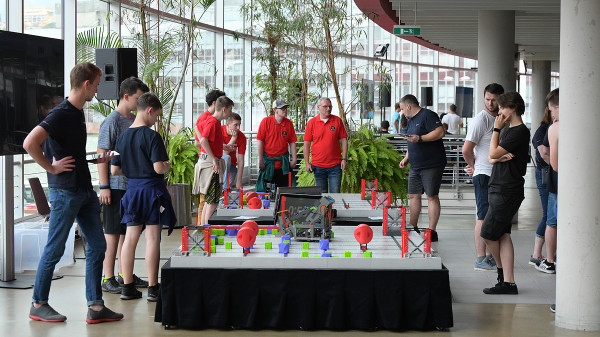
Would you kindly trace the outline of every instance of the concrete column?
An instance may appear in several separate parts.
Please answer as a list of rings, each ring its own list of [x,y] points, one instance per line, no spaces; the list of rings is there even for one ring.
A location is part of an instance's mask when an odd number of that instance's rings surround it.
[[[600,26],[598,22],[600,15],[600,0],[561,0],[560,57],[560,76],[562,108],[560,114],[559,147],[559,169],[558,238],[556,289],[556,325],[563,328],[592,331],[600,331],[600,288],[598,284],[600,277],[600,253],[597,246],[600,241],[600,218],[598,214],[598,201],[600,197],[600,185],[598,147],[600,140],[597,124],[598,117],[597,98],[600,87]]]
[[[532,136],[539,125],[543,117],[545,109],[545,97],[550,92],[551,70],[551,61],[532,61],[532,95],[530,113],[531,120]]]
[[[476,112],[483,110],[484,106],[483,94],[485,86],[494,82],[502,85],[506,92],[511,91],[515,91],[516,85],[516,72],[514,67],[515,51],[515,11],[488,10],[479,11],[478,18],[478,75],[477,90],[478,96],[476,99],[477,108]]]

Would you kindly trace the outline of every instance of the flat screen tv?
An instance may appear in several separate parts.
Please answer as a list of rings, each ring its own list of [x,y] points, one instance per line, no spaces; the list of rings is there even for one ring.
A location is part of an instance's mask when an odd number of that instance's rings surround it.
[[[51,108],[63,100],[64,92],[64,44],[62,40],[3,31],[0,32],[0,155],[12,155],[25,153],[23,146],[23,141],[29,132],[47,115]]]

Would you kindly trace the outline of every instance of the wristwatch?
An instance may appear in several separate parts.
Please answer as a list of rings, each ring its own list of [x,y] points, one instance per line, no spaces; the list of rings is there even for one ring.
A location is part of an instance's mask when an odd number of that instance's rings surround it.
[[[421,135],[417,136],[419,137],[418,140],[418,142],[422,142],[422,136]]]
[[[499,132],[500,134],[501,130],[502,129],[497,128],[493,128],[493,132]]]
[[[347,158],[342,158],[343,161],[347,161]]]

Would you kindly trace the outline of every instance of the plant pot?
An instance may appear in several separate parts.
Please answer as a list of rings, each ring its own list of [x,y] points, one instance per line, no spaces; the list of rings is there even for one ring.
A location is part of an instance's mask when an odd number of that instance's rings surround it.
[[[186,226],[192,225],[191,204],[191,188],[189,184],[168,184],[167,189],[171,195],[172,203],[177,219],[177,227]]]

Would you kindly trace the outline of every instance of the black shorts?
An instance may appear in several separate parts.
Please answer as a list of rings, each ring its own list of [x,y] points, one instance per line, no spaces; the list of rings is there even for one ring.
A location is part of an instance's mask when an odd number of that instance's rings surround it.
[[[270,182],[275,184],[278,187],[288,187],[289,185],[289,176],[288,174],[284,175],[282,169],[274,169],[273,178]],[[290,174],[292,174],[291,172],[290,170]]]
[[[126,231],[126,227],[121,224],[122,215],[121,212],[121,200],[124,195],[126,191],[125,190],[111,189],[111,205],[102,204],[102,216],[104,232],[106,234],[115,234],[124,235]]]
[[[489,207],[482,226],[480,234],[482,238],[493,241],[497,241],[506,233],[511,233],[512,219],[517,212],[524,198],[523,194],[510,194],[493,192],[489,192],[488,197]]]
[[[210,185],[209,186],[207,192],[204,197],[205,202],[208,204],[218,204],[221,196],[222,191],[222,187],[220,181],[219,174],[217,173],[213,173],[211,177]]]
[[[409,169],[408,186],[408,194],[418,194],[420,195],[424,193],[428,196],[437,196],[439,193],[443,174],[445,166],[422,169]]]

